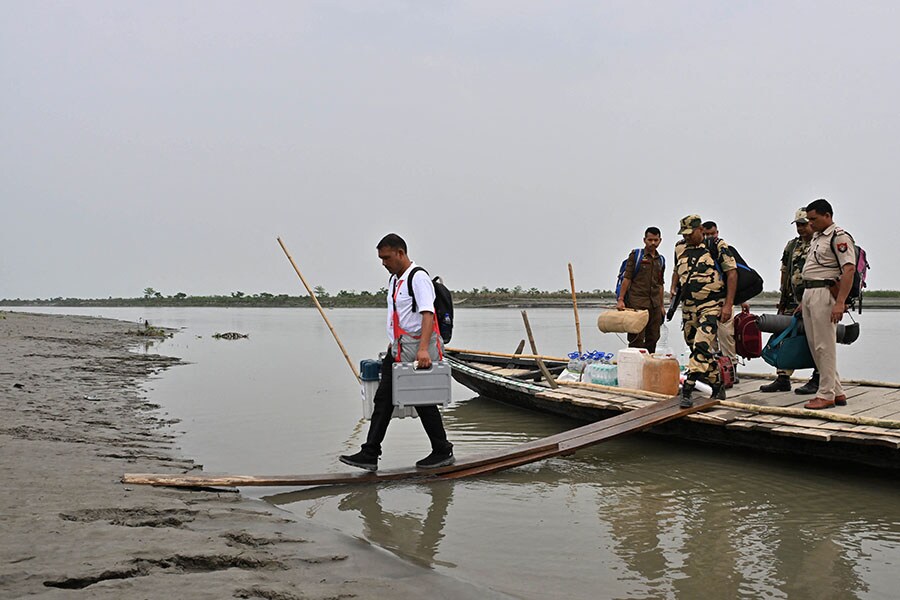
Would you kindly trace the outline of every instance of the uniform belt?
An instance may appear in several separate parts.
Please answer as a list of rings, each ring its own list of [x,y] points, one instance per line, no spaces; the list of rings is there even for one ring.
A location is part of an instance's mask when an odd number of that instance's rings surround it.
[[[803,286],[805,289],[820,288],[831,287],[835,285],[835,280],[803,280]]]

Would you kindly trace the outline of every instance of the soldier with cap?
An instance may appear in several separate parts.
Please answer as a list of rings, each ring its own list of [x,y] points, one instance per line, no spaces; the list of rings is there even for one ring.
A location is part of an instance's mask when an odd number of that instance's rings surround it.
[[[803,294],[803,283],[802,270],[809,250],[813,232],[809,224],[805,208],[800,208],[795,213],[795,218],[792,222],[796,227],[798,236],[788,241],[784,249],[781,261],[780,299],[776,307],[777,313],[790,315],[796,312]],[[760,386],[760,392],[779,392],[791,390],[790,377],[794,370],[777,370],[776,379],[771,383]],[[794,391],[798,394],[812,394],[818,390],[819,378],[818,370],[814,370],[813,375],[807,383]]]
[[[691,352],[682,391],[681,408],[688,408],[693,405],[692,394],[699,379],[712,386],[712,397],[724,399],[725,395],[713,349],[719,322],[731,320],[737,279],[736,262],[728,245],[724,240],[704,241],[702,219],[697,215],[689,215],[681,219],[679,232],[683,238],[675,244],[675,265],[670,293],[675,297],[677,284],[681,289],[682,313],[684,338]],[[709,249],[716,247],[718,257],[717,261]]]

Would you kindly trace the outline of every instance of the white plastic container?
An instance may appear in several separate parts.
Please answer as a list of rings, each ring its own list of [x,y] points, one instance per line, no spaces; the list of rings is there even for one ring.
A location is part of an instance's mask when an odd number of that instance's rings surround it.
[[[638,390],[642,389],[643,383],[643,370],[644,362],[648,354],[647,350],[642,348],[626,348],[619,351],[617,357],[617,369],[618,385],[623,388]]]
[[[370,421],[374,410],[374,399],[380,380],[380,373],[381,359],[377,360],[365,360],[360,362],[361,382],[361,394],[363,413],[363,418]],[[410,406],[406,407],[394,406],[392,414],[392,418],[404,418],[408,417],[417,418],[418,415],[414,407]]]

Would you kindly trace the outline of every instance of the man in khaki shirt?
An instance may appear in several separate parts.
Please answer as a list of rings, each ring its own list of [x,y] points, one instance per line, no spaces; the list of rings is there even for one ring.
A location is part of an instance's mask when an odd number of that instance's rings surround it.
[[[808,409],[824,409],[846,404],[846,396],[840,383],[836,361],[836,326],[847,310],[846,301],[852,285],[856,260],[856,250],[852,237],[833,223],[833,208],[826,199],[817,199],[806,207],[807,219],[814,233],[802,272],[804,290],[801,306],[805,330],[810,349],[820,375],[819,389],[815,398],[803,406]]]

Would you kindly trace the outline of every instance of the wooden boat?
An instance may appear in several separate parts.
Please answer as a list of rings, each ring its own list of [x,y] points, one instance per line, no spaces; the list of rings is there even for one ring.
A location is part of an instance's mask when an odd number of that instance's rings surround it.
[[[895,470],[900,469],[900,384],[863,381],[843,381],[848,405],[815,412],[801,408],[811,398],[792,393],[760,393],[759,385],[772,376],[741,373],[740,382],[727,391],[728,399],[709,409],[651,427],[650,433],[699,442],[844,463],[854,463]],[[483,397],[523,408],[560,415],[588,422],[602,420],[658,402],[663,397],[652,393],[579,383],[562,384],[554,389],[550,387],[535,356],[447,348],[446,356],[451,362],[454,379]],[[543,357],[544,367],[553,375],[558,375],[566,365],[563,358]]]

